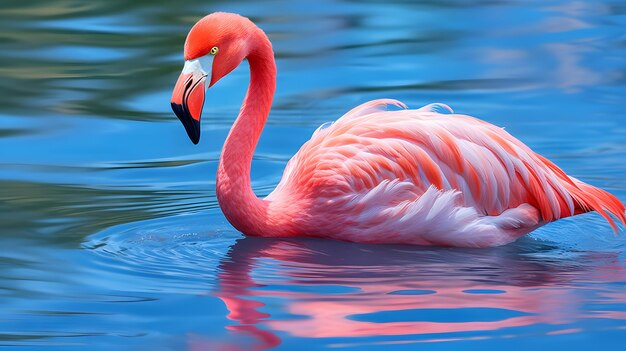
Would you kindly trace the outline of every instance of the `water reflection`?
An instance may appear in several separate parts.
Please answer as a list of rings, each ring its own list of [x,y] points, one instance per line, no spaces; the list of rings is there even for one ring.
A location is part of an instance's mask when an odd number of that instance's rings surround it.
[[[283,241],[254,238],[239,239],[221,263],[216,295],[223,301],[229,311],[227,318],[235,323],[227,327],[238,336],[255,340],[255,350],[264,350],[278,345],[282,334],[305,338],[343,338],[389,336],[411,336],[419,342],[454,337],[489,337],[491,332],[508,328],[511,337],[524,332],[522,328],[546,323],[549,333],[573,332],[569,326],[577,320],[600,318],[626,319],[622,312],[612,311],[610,305],[626,302],[626,294],[619,286],[599,288],[585,284],[594,277],[607,281],[625,281],[626,273],[623,269],[611,269],[610,264],[620,261],[617,253],[567,253],[545,243],[527,241],[506,247],[486,250],[469,250],[363,245],[315,240]],[[191,349],[207,346],[208,341],[195,337]],[[267,302],[280,301],[281,309],[267,308]],[[594,306],[588,302],[601,297],[605,299],[603,305]],[[558,256],[570,256],[562,260]]]

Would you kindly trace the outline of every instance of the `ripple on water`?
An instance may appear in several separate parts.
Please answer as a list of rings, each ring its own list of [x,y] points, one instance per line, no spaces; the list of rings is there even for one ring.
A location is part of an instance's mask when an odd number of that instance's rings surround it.
[[[571,237],[564,235],[552,242],[536,239],[554,236],[573,224],[566,222],[546,227],[534,235],[507,246],[482,250],[391,245],[368,245],[317,239],[281,239],[242,237],[221,216],[198,213],[131,223],[110,228],[93,236],[83,247],[93,253],[90,267],[98,273],[98,280],[129,295],[140,292],[158,298],[167,298],[173,294],[193,295],[217,311],[211,318],[224,321],[224,327],[232,332],[234,340],[249,340],[264,346],[268,337],[278,344],[281,335],[304,338],[354,338],[387,336],[390,341],[410,336],[418,342],[447,338],[463,338],[469,333],[478,337],[495,338],[502,329],[511,337],[555,333],[565,330],[584,332],[612,324],[623,325],[624,318],[618,311],[623,300],[622,285],[626,279],[623,272],[613,270],[621,256],[617,249],[623,241],[617,240],[599,250],[597,245],[571,245]],[[585,242],[602,233],[577,233],[577,239]],[[578,221],[594,223],[598,218],[584,215]],[[601,286],[589,282],[592,276],[609,284]]]
[[[430,308],[399,310],[384,311],[365,314],[356,314],[348,317],[349,319],[357,321],[370,321],[378,323],[405,322],[421,322],[444,323],[495,322],[523,316],[529,316],[533,314],[520,311],[501,308],[491,308],[461,307],[453,310],[446,308]]]
[[[219,223],[224,218],[195,214],[190,215],[181,215],[131,223],[110,228],[92,236],[83,246],[95,254],[94,265],[100,274],[112,274],[110,282],[129,282],[124,276],[132,276],[142,282],[125,285],[124,289],[135,287],[147,291],[153,289],[161,291],[207,291],[216,278],[220,259],[233,243],[241,235],[227,226]]]
[[[425,295],[434,294],[437,292],[433,290],[396,290],[398,291],[393,291],[388,294],[397,295]]]

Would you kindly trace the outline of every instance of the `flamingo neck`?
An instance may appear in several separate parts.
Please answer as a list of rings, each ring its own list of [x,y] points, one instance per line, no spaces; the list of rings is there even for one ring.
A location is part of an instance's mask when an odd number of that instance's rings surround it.
[[[232,225],[242,232],[251,235],[263,233],[271,229],[267,227],[267,203],[255,195],[251,186],[250,173],[253,154],[270,111],[276,84],[276,68],[271,44],[263,32],[259,30],[252,38],[253,48],[247,57],[250,67],[250,83],[239,114],[226,139],[221,155],[217,175],[216,192],[219,204],[225,216]]]

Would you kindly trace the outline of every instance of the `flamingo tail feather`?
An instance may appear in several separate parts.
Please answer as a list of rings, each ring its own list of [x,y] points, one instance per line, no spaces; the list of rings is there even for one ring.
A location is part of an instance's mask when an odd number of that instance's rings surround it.
[[[615,220],[609,215],[612,215],[626,227],[626,209],[623,203],[615,196],[603,190],[570,177],[574,184],[566,183],[566,188],[573,198],[576,205],[574,210],[574,214],[578,214],[593,211],[597,212],[606,219],[616,233],[619,232]]]

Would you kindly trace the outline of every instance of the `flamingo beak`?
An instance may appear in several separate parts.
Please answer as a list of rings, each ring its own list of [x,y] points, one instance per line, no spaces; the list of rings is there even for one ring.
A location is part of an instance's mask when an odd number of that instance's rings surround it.
[[[205,68],[206,64],[197,59],[186,61],[183,70],[176,83],[171,100],[171,105],[172,109],[182,123],[189,137],[195,145],[199,142],[201,129],[200,124],[200,120],[205,97],[205,92],[208,87],[206,83],[210,81],[210,77],[206,72]],[[211,72],[209,64],[209,72]]]

